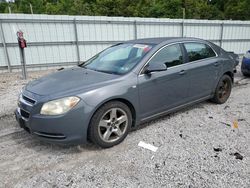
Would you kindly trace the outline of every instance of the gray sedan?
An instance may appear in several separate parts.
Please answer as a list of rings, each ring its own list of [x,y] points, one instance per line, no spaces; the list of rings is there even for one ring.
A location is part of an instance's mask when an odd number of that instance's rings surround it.
[[[80,65],[76,67],[59,71],[31,82],[24,87],[19,98],[18,108],[15,112],[16,118],[21,127],[41,139],[48,142],[67,144],[82,144],[89,140],[103,148],[114,146],[124,140],[130,130],[137,127],[141,123],[208,99],[219,104],[225,103],[230,95],[234,76],[233,72],[238,62],[237,56],[233,56],[211,42],[193,38],[150,38],[128,41],[117,44],[106,49]]]

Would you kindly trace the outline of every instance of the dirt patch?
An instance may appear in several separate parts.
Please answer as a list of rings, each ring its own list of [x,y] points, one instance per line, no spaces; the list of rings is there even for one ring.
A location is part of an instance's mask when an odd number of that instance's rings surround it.
[[[0,107],[1,105],[0,112],[0,117],[5,115],[8,114],[13,113],[14,109],[16,108],[18,95],[19,95],[22,88],[23,87],[30,81],[50,73],[54,72],[56,70],[47,70],[43,71],[36,71],[28,72],[28,78],[27,80],[23,80],[21,74],[21,72],[15,73],[1,73],[0,76]]]

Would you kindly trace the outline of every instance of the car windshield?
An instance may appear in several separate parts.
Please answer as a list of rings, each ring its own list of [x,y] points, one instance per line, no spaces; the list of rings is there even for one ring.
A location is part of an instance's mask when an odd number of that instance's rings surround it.
[[[134,68],[148,52],[152,49],[152,45],[144,44],[126,44],[126,43],[110,47],[96,55],[84,63],[81,67],[97,71],[102,72],[113,74],[121,74],[119,75],[125,74]]]

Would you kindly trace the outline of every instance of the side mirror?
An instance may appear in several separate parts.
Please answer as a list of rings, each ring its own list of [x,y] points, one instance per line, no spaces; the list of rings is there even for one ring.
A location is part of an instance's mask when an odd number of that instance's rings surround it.
[[[167,66],[163,63],[155,63],[153,64],[149,64],[149,65],[145,67],[145,69],[144,73],[146,74],[150,74],[152,72],[166,71],[167,70]]]

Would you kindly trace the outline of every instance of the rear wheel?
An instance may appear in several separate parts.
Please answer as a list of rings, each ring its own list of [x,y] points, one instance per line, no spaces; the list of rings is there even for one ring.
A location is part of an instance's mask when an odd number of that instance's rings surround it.
[[[215,93],[212,99],[210,100],[213,102],[218,103],[216,104],[221,104],[225,103],[228,99],[231,93],[232,87],[232,81],[231,77],[227,75],[223,75],[219,81],[219,82],[216,88]]]
[[[117,144],[118,144],[124,140],[128,133],[132,124],[132,117],[130,109],[124,103],[117,101],[113,101],[103,105],[102,107],[98,109],[92,118],[89,129],[89,137],[92,142],[101,147],[106,148],[111,147]]]

